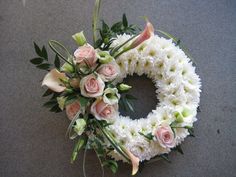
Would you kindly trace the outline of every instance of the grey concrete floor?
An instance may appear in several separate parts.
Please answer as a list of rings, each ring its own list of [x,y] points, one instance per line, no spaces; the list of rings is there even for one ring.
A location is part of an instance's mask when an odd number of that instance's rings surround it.
[[[55,114],[49,112],[41,106],[45,100],[41,96],[43,91],[39,82],[43,77],[45,73],[37,70],[29,63],[29,59],[34,57],[32,42],[37,41],[40,45],[44,44],[50,39],[56,39],[64,43],[68,48],[75,49],[76,46],[71,38],[73,33],[83,30],[91,42],[91,19],[94,0],[0,0],[0,98],[1,102],[0,107],[0,177],[82,177],[82,165],[81,161],[73,165],[69,163],[73,142],[65,139],[64,135],[69,122],[63,113]],[[199,120],[195,125],[196,138],[187,138],[183,145],[184,155],[171,153],[172,164],[161,161],[146,166],[136,177],[231,177],[236,176],[236,119],[236,69],[236,0],[207,0],[203,1],[189,0],[113,0],[103,0],[101,16],[111,24],[121,18],[122,12],[126,13],[130,22],[144,26],[143,19],[138,16],[147,15],[156,28],[165,30],[179,37],[189,49],[197,64],[197,72],[202,80],[201,111],[198,115]],[[89,153],[87,160],[88,177],[97,177],[101,175],[98,163],[93,153]],[[130,176],[130,167],[121,163],[118,172],[115,176],[109,170],[105,170],[107,177],[113,176],[122,177]],[[145,105],[146,112],[151,110],[156,101],[154,97],[150,97],[150,103]],[[153,88],[151,84],[146,84],[145,90],[152,92]],[[141,99],[146,93],[138,92],[137,96]],[[136,116],[142,114],[138,110]],[[148,82],[142,79],[142,83]]]

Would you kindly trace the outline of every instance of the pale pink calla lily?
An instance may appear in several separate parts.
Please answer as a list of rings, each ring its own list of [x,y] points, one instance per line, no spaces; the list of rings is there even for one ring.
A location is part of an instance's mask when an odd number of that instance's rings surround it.
[[[65,79],[67,78],[65,74],[60,72],[56,69],[52,69],[49,73],[47,73],[42,82],[42,86],[46,86],[53,91],[58,92],[63,92],[66,88],[62,83],[60,79]]]
[[[130,151],[125,148],[122,150],[124,150],[127,155],[128,155],[130,160],[131,160],[132,166],[132,175],[134,175],[138,172],[139,166],[139,161],[140,161],[138,157],[134,156]]]
[[[148,21],[147,20],[146,26],[142,33],[134,40],[130,46],[130,48],[134,48],[141,44],[143,42],[148,39],[152,36],[154,35],[154,28],[152,24]]]

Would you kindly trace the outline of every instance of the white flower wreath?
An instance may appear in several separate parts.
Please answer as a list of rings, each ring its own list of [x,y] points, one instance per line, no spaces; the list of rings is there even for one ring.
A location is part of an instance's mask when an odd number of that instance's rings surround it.
[[[149,140],[143,135],[148,134],[154,135],[156,130],[159,126],[164,124],[169,125],[176,125],[172,126],[175,136],[174,138],[175,142],[174,147],[180,144],[189,134],[187,127],[192,127],[197,118],[196,117],[200,94],[200,87],[201,85],[199,76],[195,72],[195,68],[190,60],[180,48],[173,43],[171,39],[168,40],[162,37],[155,35],[143,43],[141,45],[118,57],[116,61],[120,67],[121,72],[116,82],[120,82],[128,75],[132,75],[135,73],[139,75],[145,75],[152,80],[156,88],[157,98],[159,102],[155,110],[149,113],[146,118],[141,118],[133,120],[128,116],[125,117],[120,115],[116,118],[114,124],[109,127],[115,138],[135,155],[141,161],[148,160],[157,155],[168,153],[171,151],[171,147],[163,147],[159,141]],[[116,46],[121,44],[129,39],[129,35],[119,35],[112,45]],[[116,160],[125,160],[115,151],[113,151],[109,154]]]

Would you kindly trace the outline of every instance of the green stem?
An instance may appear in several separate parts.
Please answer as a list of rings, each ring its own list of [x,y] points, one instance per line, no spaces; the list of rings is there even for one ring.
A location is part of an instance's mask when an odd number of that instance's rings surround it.
[[[111,144],[113,147],[113,148],[117,150],[117,152],[118,152],[129,162],[130,160],[128,156],[127,158],[127,156],[123,149],[122,148],[112,137],[105,129],[105,127],[104,129],[96,119],[96,122],[99,128],[103,134]]]
[[[97,25],[99,13],[100,8],[101,0],[96,0],[95,3],[95,5],[93,15],[92,27],[93,29],[93,37],[94,47],[97,40]]]
[[[123,43],[117,47],[111,50],[111,54],[110,52],[111,56],[112,56],[121,48],[133,39],[139,35],[135,35],[133,36]]]
[[[59,56],[62,58],[60,59],[62,59],[69,64],[73,66],[73,64],[67,60],[68,59],[64,57],[54,46],[58,46],[64,50],[67,54],[68,56],[67,57],[71,56],[70,55],[69,51],[60,43],[59,42],[54,40],[50,40],[49,43],[50,48]]]
[[[114,56],[115,59],[121,55],[122,54],[130,50],[130,48],[126,48]]]
[[[86,172],[85,165],[86,159],[86,155],[88,147],[88,145],[89,139],[85,147],[83,158],[83,173],[84,177],[86,177]]]

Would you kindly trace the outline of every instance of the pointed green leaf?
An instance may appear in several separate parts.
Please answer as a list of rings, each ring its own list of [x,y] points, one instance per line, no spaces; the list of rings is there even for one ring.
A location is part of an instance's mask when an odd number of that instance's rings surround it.
[[[125,28],[128,27],[128,23],[127,18],[125,14],[123,14],[123,18],[122,19],[123,25]]]
[[[42,57],[47,60],[48,60],[48,56],[45,46],[43,46],[41,54],[42,56],[40,57]]]
[[[45,97],[50,95],[54,92],[52,90],[48,89],[47,89],[42,96],[43,97]]]
[[[60,70],[60,60],[57,54],[55,57],[54,64],[57,69]]]
[[[37,64],[37,68],[44,70],[48,70],[50,68],[50,64],[46,63],[38,65]]]
[[[43,59],[41,58],[34,58],[30,60],[31,63],[35,65],[41,64],[43,61]]]
[[[89,98],[86,98],[81,96],[80,98],[79,96],[80,105],[83,107],[87,105],[89,101]]]
[[[50,108],[56,105],[57,105],[57,101],[55,100],[51,100],[43,104],[44,107]]]
[[[35,52],[36,52],[38,56],[42,57],[41,54],[41,50],[38,45],[34,42],[34,44]]]

